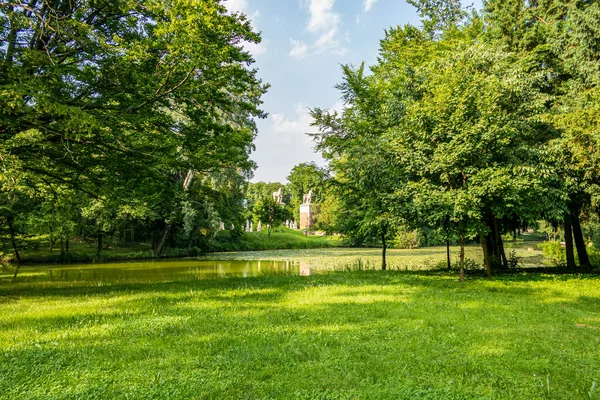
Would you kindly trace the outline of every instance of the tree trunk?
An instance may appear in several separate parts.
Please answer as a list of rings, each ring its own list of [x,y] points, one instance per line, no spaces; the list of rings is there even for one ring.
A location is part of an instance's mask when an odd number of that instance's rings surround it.
[[[104,248],[106,250],[110,249],[114,240],[115,234],[115,232],[112,232],[111,237],[110,235],[109,240],[107,244]]]
[[[64,255],[65,253],[64,238],[62,237],[60,238],[61,250],[61,255]]]
[[[20,264],[17,264],[17,266],[15,272],[13,276],[12,282],[14,283],[15,282],[19,272],[20,268]]]
[[[496,218],[493,218],[495,236],[497,248],[497,252],[499,257],[502,269],[507,270],[508,268],[508,261],[505,252],[501,235],[500,227]]]
[[[51,226],[49,228],[50,237],[49,242],[50,240],[50,244],[49,249],[52,254],[54,246],[54,241],[53,230]]]
[[[483,252],[484,260],[484,266],[488,277],[492,275],[492,267],[491,265],[489,252],[486,238],[482,231],[480,231],[480,238]]]
[[[381,235],[383,248],[382,246],[382,269],[384,272],[387,268],[386,255],[387,246],[385,237],[386,235],[386,231],[384,228]]]
[[[461,282],[465,282],[465,272],[464,268],[465,260],[464,239],[462,231],[461,231],[459,237],[460,235],[460,258],[459,265],[460,263],[459,280]]]
[[[162,255],[162,254],[164,247],[165,242],[171,229],[172,225],[171,223],[170,223],[166,225],[164,232],[156,248],[155,253],[158,256]]]
[[[571,209],[571,219],[573,235],[574,240],[577,251],[580,266],[583,268],[591,268],[591,265],[586,247],[585,240],[583,236],[579,216],[579,209]]]
[[[69,251],[69,239],[68,236],[65,240],[65,248],[67,254]]]
[[[14,253],[18,263],[19,264],[21,263],[21,259],[16,241],[16,237],[13,224],[11,219],[9,218],[7,221],[7,223],[11,240],[11,244],[13,248]],[[16,278],[16,273],[15,276]]]
[[[565,218],[564,226],[565,234],[566,257],[567,259],[567,268],[572,269],[576,267],[574,255],[573,243],[572,228],[569,216],[567,215]]]
[[[165,228],[164,234],[159,243],[156,250],[154,251],[157,256],[163,255],[162,254],[167,237],[172,227],[172,223],[169,223]],[[193,179],[194,174],[194,170],[188,170],[186,177],[183,184],[183,192],[187,192],[190,186]],[[270,236],[270,231],[269,234]]]
[[[446,246],[447,264],[447,268],[450,272],[451,268],[450,249],[450,242],[448,238],[446,241]]]
[[[102,242],[103,237],[102,232],[98,232],[97,237],[97,252],[96,256],[98,257],[102,254],[101,253],[103,247]]]

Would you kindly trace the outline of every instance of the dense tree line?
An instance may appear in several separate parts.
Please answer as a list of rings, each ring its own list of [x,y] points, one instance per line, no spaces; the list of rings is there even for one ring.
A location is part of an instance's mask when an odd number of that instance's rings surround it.
[[[314,229],[345,235],[350,245],[378,245],[383,248],[382,269],[386,269],[386,248],[397,245],[460,243],[460,266],[464,265],[464,245],[472,241],[481,245],[486,273],[509,268],[502,235],[535,226],[552,234],[560,229],[565,242],[564,263],[569,267],[592,267],[585,238],[593,238],[599,247],[600,173],[600,55],[600,4],[596,1],[560,1],[486,0],[481,11],[463,8],[459,0],[408,0],[421,13],[421,26],[400,26],[386,30],[375,66],[343,66],[339,90],[346,106],[341,112],[313,109],[316,145],[328,162],[327,169],[308,162],[293,167],[285,183],[249,183],[255,165],[250,159],[256,128],[254,119],[264,117],[260,98],[268,88],[257,77],[244,43],[261,41],[243,14],[229,13],[220,0],[126,1],[11,0],[0,5],[0,247],[20,261],[20,250],[47,240],[49,250],[68,254],[72,237],[95,243],[97,255],[117,244],[148,242],[157,256],[169,248],[208,250],[223,226],[239,239],[247,222],[262,223],[269,232],[287,220],[298,220],[304,194],[313,191]],[[272,194],[281,190],[283,205],[275,202]]]
[[[564,229],[568,267],[575,267],[575,253],[582,268],[591,267],[580,222],[598,213],[600,134],[598,127],[599,94],[600,6],[597,1],[485,1],[481,12],[463,9],[459,0],[411,0],[422,16],[422,26],[409,25],[388,30],[381,44],[378,62],[367,72],[364,66],[343,66],[343,82],[338,86],[346,106],[340,113],[315,108],[312,113],[319,131],[314,137],[334,173],[333,186],[344,216],[340,231],[356,236],[379,236],[384,248],[383,269],[386,243],[397,227],[405,229],[425,228],[434,230],[446,238],[457,237],[462,248],[468,239],[481,242],[486,272],[509,267],[501,236],[505,233],[533,226],[542,220]]]

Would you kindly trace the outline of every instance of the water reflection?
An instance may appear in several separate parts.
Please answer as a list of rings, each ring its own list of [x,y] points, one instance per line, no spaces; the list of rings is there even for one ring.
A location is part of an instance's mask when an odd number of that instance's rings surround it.
[[[311,274],[311,269],[309,264],[305,261],[300,261],[299,266],[299,275],[302,276],[310,276]]]
[[[188,259],[184,260],[164,261],[149,261],[126,263],[113,263],[89,265],[35,266],[22,268],[19,274],[19,280],[52,281],[85,281],[113,283],[118,282],[158,282],[178,280],[194,280],[230,277],[243,277],[243,278],[276,274],[309,276],[315,273],[307,262],[281,261],[212,261]]]

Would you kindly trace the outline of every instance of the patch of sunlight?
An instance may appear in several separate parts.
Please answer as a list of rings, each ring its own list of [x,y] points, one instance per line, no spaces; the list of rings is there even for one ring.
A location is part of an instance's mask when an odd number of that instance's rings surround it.
[[[232,299],[239,300],[245,298],[265,296],[274,295],[278,295],[282,293],[281,289],[271,288],[265,288],[263,289],[252,289],[230,290],[225,291],[219,293],[218,296],[211,296],[213,297],[217,297],[221,299]]]
[[[241,309],[236,309],[224,311],[220,312],[225,316],[236,318],[254,318],[258,317],[267,316],[273,312],[273,305],[266,304],[260,309],[253,307],[248,307]]]
[[[572,297],[568,297],[548,296],[539,296],[543,298],[542,299],[543,303],[550,304],[557,304],[572,303],[576,303],[578,302],[576,298]]]
[[[278,326],[263,330],[268,333],[288,335],[294,333],[307,333],[318,334],[316,335],[327,333],[331,334],[340,333],[357,332],[364,329],[364,324],[357,324],[346,323],[342,324],[326,324],[314,326],[296,326],[292,327],[288,326]],[[311,322],[307,317],[306,322]]]
[[[285,305],[292,307],[313,307],[317,305],[346,304],[396,303],[409,303],[412,290],[403,291],[399,292],[398,289],[391,289],[374,286],[364,286],[359,289],[351,289],[346,286],[336,286],[338,287],[315,288],[308,291],[300,291],[289,293],[285,296]]]
[[[459,304],[456,304],[457,307],[461,309],[478,309],[483,307],[485,305],[481,303],[483,302],[477,301],[464,301]]]
[[[469,353],[475,356],[501,356],[507,353],[506,349],[505,349],[493,344],[484,344],[482,345],[474,345]]]

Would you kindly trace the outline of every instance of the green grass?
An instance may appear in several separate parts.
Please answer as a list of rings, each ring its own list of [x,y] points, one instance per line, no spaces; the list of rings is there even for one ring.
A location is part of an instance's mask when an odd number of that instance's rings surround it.
[[[472,278],[460,285],[455,276],[439,273],[353,272],[307,277],[282,276],[257,278],[175,282],[159,284],[64,288],[27,283],[0,286],[0,397],[7,399],[83,399],[132,398],[175,399],[181,398],[382,399],[502,399],[600,399],[600,276],[517,274],[488,279]]]

